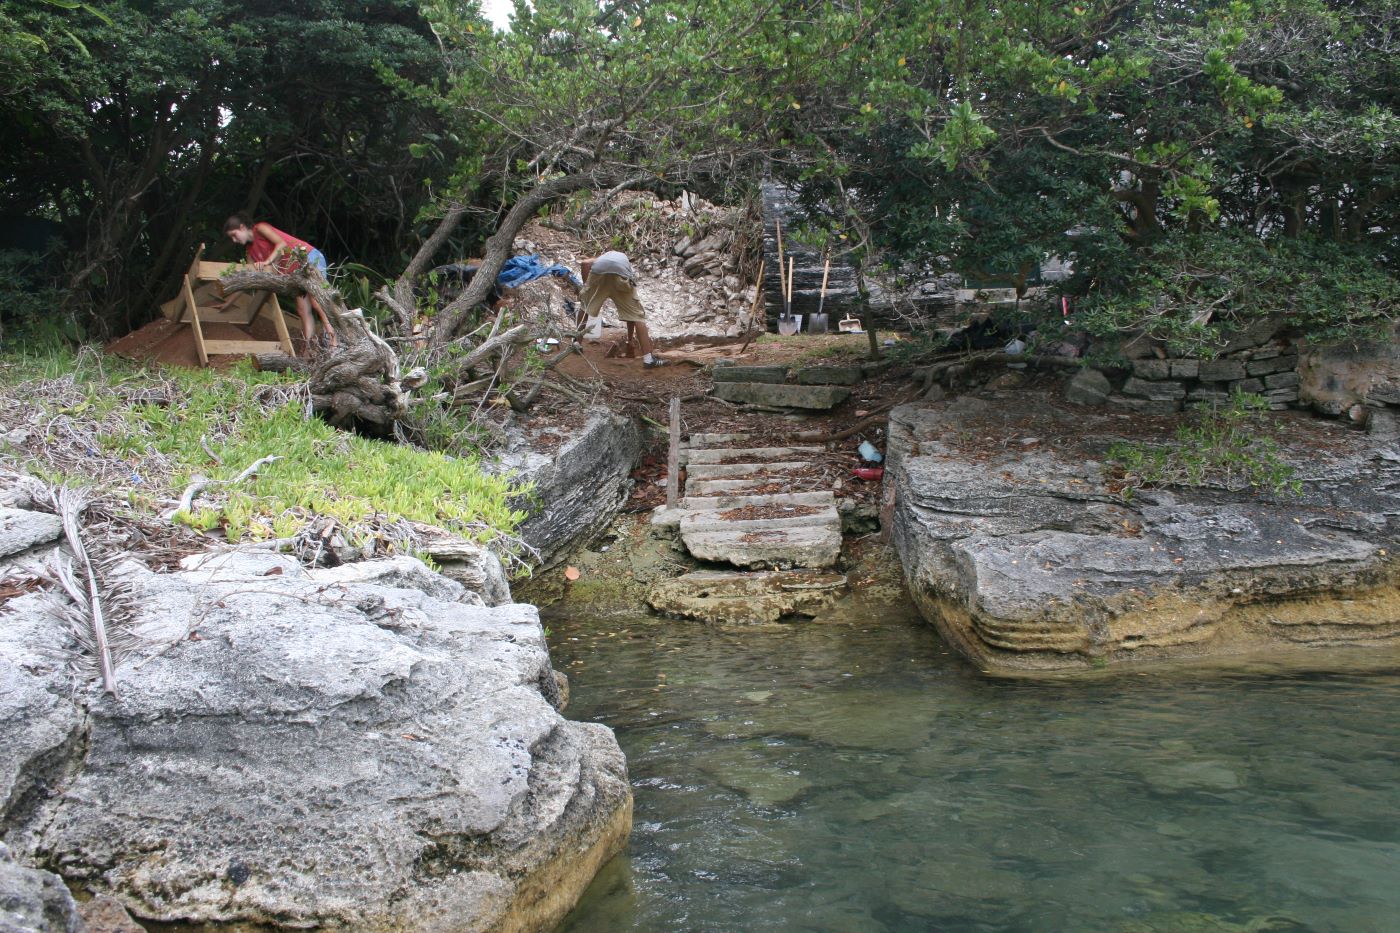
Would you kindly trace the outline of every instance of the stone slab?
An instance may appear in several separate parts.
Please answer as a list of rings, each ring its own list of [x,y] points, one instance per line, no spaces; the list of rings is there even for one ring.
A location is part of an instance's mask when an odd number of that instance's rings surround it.
[[[1080,371],[1066,383],[1065,399],[1075,404],[1093,406],[1102,406],[1112,391],[1112,385],[1104,374],[1097,370],[1087,368]]]
[[[1266,359],[1256,358],[1246,362],[1246,370],[1249,376],[1256,376],[1287,372],[1296,369],[1298,362],[1298,357],[1294,355],[1282,356]]]
[[[689,451],[689,464],[724,464],[755,463],[764,464],[776,461],[790,461],[802,458],[807,458],[824,452],[823,448],[807,446],[794,447],[740,448],[715,448],[693,449]]]
[[[1199,377],[1199,361],[1188,359],[1175,359],[1170,361],[1170,377],[1180,379],[1194,379]]]
[[[1210,360],[1200,362],[1198,370],[1198,378],[1203,381],[1210,382],[1227,382],[1242,379],[1246,377],[1245,364],[1240,360]]]
[[[732,366],[715,367],[712,372],[712,380],[716,383],[740,383],[781,384],[786,382],[788,371],[786,367],[778,366],[750,366],[730,365]]]
[[[865,378],[861,366],[825,366],[823,367],[807,367],[796,370],[793,375],[794,382],[803,385],[826,385],[849,386],[859,384]]]
[[[682,516],[680,527],[682,534],[706,531],[764,531],[782,528],[794,528],[833,525],[839,529],[840,519],[834,503],[818,512],[792,516],[755,519],[736,519],[728,520],[718,517],[722,512],[715,510],[688,512]]]
[[[791,505],[814,506],[834,505],[834,494],[829,491],[811,491],[809,492],[790,492],[756,495],[736,494],[703,496],[699,495],[682,498],[680,504],[683,508],[692,511],[698,511],[739,508],[745,506],[787,506]]]
[[[733,571],[698,571],[660,582],[648,593],[647,602],[652,608],[664,614],[722,625],[772,624],[794,616],[811,616],[828,607],[848,589],[845,574],[807,571],[741,572]]]
[[[1186,394],[1186,388],[1182,383],[1173,381],[1152,381],[1131,376],[1124,384],[1122,390],[1123,394],[1157,400],[1175,400],[1184,398]]]
[[[1171,360],[1149,358],[1132,361],[1133,375],[1139,379],[1150,380],[1162,380],[1171,377]]]
[[[784,473],[791,473],[810,467],[811,463],[800,461],[772,461],[774,462],[718,463],[692,463],[687,469],[687,480],[702,479],[752,478],[756,474],[768,474],[775,479],[782,478]]]
[[[1108,396],[1108,404],[1117,407],[1144,414],[1158,415],[1163,414],[1170,414],[1180,410],[1183,404],[1177,399],[1152,399],[1119,395]]]
[[[713,447],[719,447],[750,443],[754,436],[746,433],[697,433],[690,436],[684,446],[691,449]]]
[[[784,408],[795,408],[807,410],[830,410],[850,397],[849,389],[833,386],[815,386],[781,385],[747,382],[723,382],[714,384],[713,392],[716,397],[729,402]]]
[[[835,565],[840,553],[841,537],[838,523],[835,529],[829,526],[776,529],[762,534],[728,531],[706,531],[683,534],[683,542],[692,555],[698,559],[732,564],[739,567],[756,568],[779,568],[802,567],[813,569],[825,569]]]

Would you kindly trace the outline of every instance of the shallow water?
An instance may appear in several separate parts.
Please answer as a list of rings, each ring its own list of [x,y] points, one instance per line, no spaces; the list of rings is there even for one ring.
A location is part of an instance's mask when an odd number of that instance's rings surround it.
[[[886,613],[863,623],[804,625],[742,634],[646,617],[602,620],[571,616],[566,608],[547,613],[556,665],[572,679],[571,717],[611,725],[627,755],[637,801],[630,849],[605,867],[561,929],[573,933],[613,931],[1234,930],[1397,930],[1400,919],[1400,651],[1366,655],[1365,669],[1334,658],[1325,672],[1253,663],[1038,679],[991,679],[947,652],[927,625]]]

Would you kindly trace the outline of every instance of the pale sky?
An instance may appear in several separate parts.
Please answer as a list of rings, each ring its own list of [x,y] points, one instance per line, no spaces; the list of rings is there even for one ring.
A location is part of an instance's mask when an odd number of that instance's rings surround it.
[[[508,27],[508,22],[514,6],[513,0],[482,0],[482,10],[486,17],[492,21],[496,28],[504,30]]]

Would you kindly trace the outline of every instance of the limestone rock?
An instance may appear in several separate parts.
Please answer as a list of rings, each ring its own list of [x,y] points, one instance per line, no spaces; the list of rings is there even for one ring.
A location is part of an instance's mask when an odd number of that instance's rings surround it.
[[[788,371],[784,366],[747,366],[730,364],[726,366],[716,366],[712,372],[712,380],[717,383],[724,382],[760,383],[779,384],[786,382]]]
[[[127,572],[137,597],[139,646],[118,668],[118,699],[87,689],[87,757],[54,806],[36,851],[75,885],[118,897],[137,918],[172,923],[218,923],[375,931],[549,929],[567,912],[596,869],[626,841],[631,800],[622,753],[606,727],[565,721],[557,712],[558,690],[536,611],[526,604],[485,608],[446,598],[466,591],[408,559],[309,572],[275,555],[241,556],[159,576],[133,564]]]
[[[63,533],[61,520],[57,515],[0,506],[0,558],[22,553],[32,547],[57,540]]]
[[[586,424],[561,447],[548,451],[532,448],[529,438],[516,435],[505,455],[488,467],[503,472],[514,469],[517,481],[534,484],[534,492],[516,505],[531,512],[517,531],[523,540],[539,552],[539,567],[545,570],[559,563],[566,555],[604,530],[624,505],[631,488],[630,472],[642,454],[642,435],[635,420],[601,409],[591,412]]]
[[[87,928],[88,933],[145,933],[144,928],[135,922],[122,904],[116,899],[108,895],[101,895],[78,905],[78,911]]]
[[[745,573],[725,571],[698,571],[658,582],[647,596],[648,605],[660,613],[724,625],[743,625],[776,623],[785,617],[799,615],[811,616],[828,607],[845,591],[847,580],[843,574],[796,571]]]
[[[714,384],[714,396],[726,401],[774,407],[797,408],[811,410],[828,410],[845,401],[850,395],[849,389],[832,386],[776,385],[761,383],[725,382]]]
[[[849,386],[858,384],[865,378],[861,366],[824,366],[822,367],[807,367],[797,370],[794,374],[794,381],[803,385],[836,385]]]
[[[1130,504],[1107,492],[1097,465],[1061,459],[1051,447],[1024,448],[993,462],[964,463],[941,439],[962,422],[954,407],[912,403],[891,412],[886,471],[886,517],[914,601],[949,643],[983,666],[1012,669],[1077,667],[1096,663],[1273,649],[1282,646],[1367,645],[1400,641],[1400,568],[1393,557],[1400,525],[1400,458],[1379,434],[1373,442],[1354,434],[1332,451],[1312,451],[1300,467],[1305,489],[1298,499],[1203,493],[1141,491]],[[995,418],[1001,410],[983,411],[979,418]],[[1017,406],[1004,406],[1009,419]]]
[[[1220,360],[1201,361],[1198,367],[1198,378],[1203,381],[1210,382],[1225,382],[1243,379],[1246,375],[1245,364],[1237,360]]]
[[[1178,382],[1170,381],[1150,381],[1134,377],[1130,377],[1125,383],[1122,390],[1125,395],[1139,396],[1144,398],[1156,400],[1178,400],[1186,397],[1186,389],[1184,385]]]
[[[1072,403],[1090,406],[1100,406],[1106,403],[1108,397],[1112,390],[1111,384],[1105,375],[1098,370],[1085,368],[1080,371],[1066,383],[1065,398]]]
[[[61,878],[49,872],[24,867],[14,862],[5,846],[0,843],[0,933],[84,933],[85,927],[72,897]]]
[[[0,611],[0,832],[22,856],[27,856],[32,829],[43,822],[48,805],[79,762],[83,743],[84,714],[76,700],[65,662],[76,651],[64,624],[49,611],[50,603],[47,594],[28,594],[9,601]]]

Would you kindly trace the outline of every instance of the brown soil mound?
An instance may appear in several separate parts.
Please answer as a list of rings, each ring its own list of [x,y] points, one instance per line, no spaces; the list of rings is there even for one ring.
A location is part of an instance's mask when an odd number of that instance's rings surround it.
[[[200,366],[192,328],[187,324],[170,322],[162,317],[106,345],[106,352],[139,362],[195,368]],[[226,323],[211,323],[203,325],[203,333],[206,339],[219,340],[278,340],[273,321],[261,317],[248,325],[238,325]],[[218,355],[210,357],[210,366],[214,368],[230,367],[245,356]],[[299,342],[300,327],[293,319],[288,318],[288,328],[292,331],[294,344]]]

